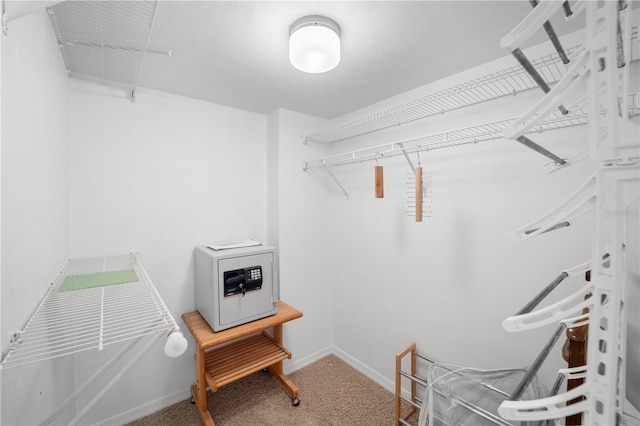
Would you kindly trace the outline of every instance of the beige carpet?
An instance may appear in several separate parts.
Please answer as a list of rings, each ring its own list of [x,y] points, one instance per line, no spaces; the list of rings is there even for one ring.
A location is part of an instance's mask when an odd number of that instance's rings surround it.
[[[258,372],[221,388],[215,393],[208,391],[208,407],[217,426],[283,425],[354,426],[389,426],[394,425],[394,395],[359,372],[335,356],[330,355],[289,375],[290,379],[299,387],[300,406],[292,407],[290,396],[283,390],[278,382],[268,372]],[[176,426],[201,424],[200,417],[194,404],[189,399],[129,424],[133,426],[154,426],[167,425]],[[414,418],[411,423],[415,424]]]

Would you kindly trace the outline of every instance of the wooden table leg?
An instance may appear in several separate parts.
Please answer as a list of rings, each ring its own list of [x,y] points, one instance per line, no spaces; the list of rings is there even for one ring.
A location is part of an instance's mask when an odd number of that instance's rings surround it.
[[[298,387],[283,373],[283,361],[279,361],[268,368],[271,373],[291,396],[293,405],[295,406],[299,405],[299,401],[298,397],[299,393]],[[282,323],[273,327],[273,338],[279,345],[283,346],[283,330]]]
[[[207,408],[206,389],[207,387],[205,375],[205,354],[204,350],[197,348],[195,352],[196,374],[196,378],[197,380],[196,385],[191,387],[191,392],[197,408],[200,414],[203,425],[208,426],[215,426],[213,419]]]

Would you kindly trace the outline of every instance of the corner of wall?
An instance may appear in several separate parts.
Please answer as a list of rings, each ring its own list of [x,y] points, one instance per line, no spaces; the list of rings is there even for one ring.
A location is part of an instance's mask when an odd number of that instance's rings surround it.
[[[69,222],[70,218],[69,185],[70,176],[68,86],[68,77],[49,21],[44,9],[36,12],[20,15],[10,22],[7,35],[2,35],[1,54],[3,58],[1,65],[2,132],[1,139],[0,177],[2,186],[0,209],[2,251],[0,257],[2,263],[0,288],[3,320],[0,326],[0,345],[3,352],[8,348],[10,335],[25,324],[68,257],[70,244]],[[15,423],[15,417],[25,423],[34,422],[56,403],[64,387],[72,383],[73,372],[66,365],[47,375],[38,372],[36,381],[25,379],[34,368],[25,373],[2,376],[4,392],[0,397],[4,399],[1,423]],[[16,400],[33,400],[38,399],[37,408],[20,413]]]
[[[266,158],[267,164],[266,168],[267,172],[267,209],[266,213],[267,233],[267,243],[278,248],[279,242],[279,164],[280,109],[276,109],[267,115],[267,141]]]

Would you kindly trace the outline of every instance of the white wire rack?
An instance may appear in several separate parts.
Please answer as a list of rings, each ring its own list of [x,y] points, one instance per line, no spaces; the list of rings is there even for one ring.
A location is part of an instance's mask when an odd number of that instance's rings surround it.
[[[8,369],[93,349],[100,350],[105,346],[151,334],[179,330],[178,326],[156,290],[136,254],[121,256],[70,260],[62,272],[51,286],[36,311],[22,330],[15,333],[8,351],[0,364],[0,369]],[[69,291],[59,291],[60,287],[68,276],[110,271],[118,271],[125,269],[133,269],[139,280],[133,282]]]
[[[98,81],[104,84],[129,87],[129,95],[134,99],[155,16],[158,0],[148,1],[65,1],[47,8],[69,75],[75,77]]]
[[[409,154],[413,152],[434,150],[501,139],[505,139],[502,132],[517,122],[518,118],[511,118],[463,128],[375,146],[304,162],[303,170],[319,167],[332,167],[374,160],[382,157],[386,158]],[[584,104],[575,104],[570,109],[570,113],[565,115],[556,110],[547,115],[545,119],[527,131],[527,133],[537,133],[564,128],[586,125],[590,121]],[[630,117],[640,115],[639,94],[631,94],[628,101]],[[600,113],[605,114],[605,110]]]
[[[457,109],[488,101],[537,87],[536,82],[517,64],[504,69],[470,80],[404,103],[351,120],[303,137],[305,142],[337,142],[404,124]],[[561,62],[556,54],[547,54],[531,61],[548,83],[559,81],[566,72],[565,65]],[[574,55],[581,49],[579,45],[567,50],[569,55]]]
[[[538,87],[538,85],[522,66],[514,65],[503,69],[391,107],[329,127],[307,135],[303,136],[304,143],[315,142],[333,143],[395,127],[415,121],[502,97]],[[554,53],[544,55],[530,60],[531,64],[548,84],[557,83],[567,72],[567,65],[563,64],[558,55]],[[572,60],[584,50],[584,45],[581,44],[565,49],[566,53]],[[630,31],[632,43],[636,43],[638,39],[638,25],[634,25]]]
[[[408,153],[441,149],[493,140],[502,139],[502,130],[518,119],[512,118],[458,129],[385,144],[305,162],[303,170],[323,166],[337,166],[373,160],[383,157],[387,158]],[[577,111],[569,116],[562,116],[559,112],[553,120],[546,121],[533,131],[538,132],[557,128],[583,125],[587,123],[587,117],[584,111]]]

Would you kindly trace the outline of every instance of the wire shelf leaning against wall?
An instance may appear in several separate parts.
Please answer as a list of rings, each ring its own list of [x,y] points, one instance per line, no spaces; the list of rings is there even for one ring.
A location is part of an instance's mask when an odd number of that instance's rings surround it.
[[[47,292],[40,304],[23,329],[15,333],[9,348],[0,365],[0,369],[8,369],[89,350],[101,350],[105,346],[157,333],[179,332],[179,327],[152,283],[136,254],[129,255],[70,260]],[[73,287],[74,281],[92,282],[91,284]]]
[[[177,324],[154,286],[136,254],[70,260],[50,288],[23,330],[14,333],[9,349],[0,363],[0,372],[13,371],[21,372],[20,368],[45,361],[92,350],[99,351],[108,345],[123,343],[117,353],[111,355],[85,382],[81,384],[39,424],[50,424],[69,408],[109,371],[113,373],[111,379],[79,410],[68,424],[77,425],[106,393],[164,336],[168,336],[164,347],[165,355],[176,358],[185,352],[188,344]]]

